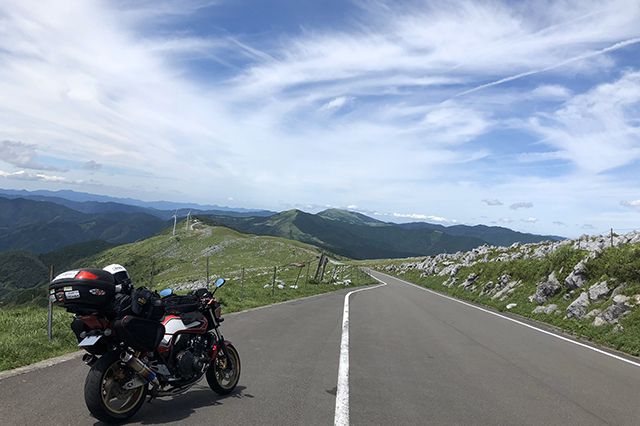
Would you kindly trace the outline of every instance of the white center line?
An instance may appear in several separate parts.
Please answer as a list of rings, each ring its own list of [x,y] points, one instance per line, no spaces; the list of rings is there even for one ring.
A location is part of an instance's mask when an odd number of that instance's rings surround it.
[[[382,284],[371,287],[364,288],[352,291],[345,295],[343,311],[342,328],[337,386],[335,411],[334,422],[335,426],[349,426],[349,299],[350,295],[354,293],[373,289],[387,285],[387,284],[381,281]]]

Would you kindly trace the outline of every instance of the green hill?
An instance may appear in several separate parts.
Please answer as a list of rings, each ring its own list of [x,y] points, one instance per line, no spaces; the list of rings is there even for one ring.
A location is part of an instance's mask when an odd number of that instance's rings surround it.
[[[406,229],[396,224],[382,222],[357,213],[335,210],[328,210],[315,215],[296,210],[291,210],[266,218],[246,218],[212,217],[207,219],[209,223],[224,225],[245,232],[254,234],[278,236],[317,245],[332,252],[354,259],[404,257],[468,250],[474,247],[484,244],[484,241],[474,237],[450,235],[438,230],[424,229]]]
[[[155,236],[138,242],[114,247],[82,261],[82,266],[102,267],[111,263],[120,263],[124,265],[138,284],[148,285],[153,277],[153,287],[171,286],[205,279],[206,257],[210,258],[210,270],[213,276],[238,276],[242,268],[255,270],[277,266],[285,268],[292,263],[314,262],[321,252],[316,247],[295,241],[272,237],[249,235],[226,228],[197,223],[191,230],[186,231],[184,221],[177,225],[178,233],[173,238],[170,228]]]

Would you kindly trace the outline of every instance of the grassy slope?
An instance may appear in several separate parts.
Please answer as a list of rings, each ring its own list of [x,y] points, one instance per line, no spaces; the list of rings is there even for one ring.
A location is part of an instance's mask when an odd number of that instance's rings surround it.
[[[621,283],[627,283],[621,294],[632,296],[640,293],[640,245],[626,245],[605,249],[601,255],[587,264],[588,282],[583,288],[566,298],[567,291],[563,289],[559,294],[549,299],[548,304],[557,304],[560,312],[556,315],[532,314],[533,309],[538,305],[529,301],[528,297],[534,294],[537,284],[545,279],[552,271],[556,271],[557,277],[562,283],[573,267],[586,253],[566,246],[540,259],[520,259],[509,261],[480,263],[460,269],[456,276],[460,284],[472,273],[477,273],[480,277],[476,284],[479,289],[473,292],[465,290],[457,285],[450,288],[441,285],[447,278],[435,275],[425,276],[420,270],[412,269],[389,271],[384,268],[390,265],[401,265],[399,260],[390,260],[383,262],[359,262],[429,288],[463,299],[490,306],[500,311],[506,310],[506,304],[517,303],[517,306],[509,311],[550,324],[570,332],[577,336],[638,356],[640,352],[640,307],[634,308],[631,313],[619,319],[624,331],[616,331],[613,325],[592,326],[593,319],[565,319],[566,307],[583,291],[587,291],[590,285],[607,280],[612,288]],[[503,302],[480,294],[483,285],[490,281],[496,282],[502,274],[510,274],[514,279],[522,280],[523,284]],[[603,309],[611,304],[611,299],[598,302],[592,302],[587,310]],[[410,261],[422,260],[425,258],[417,258]]]
[[[177,237],[172,237],[168,231],[146,240],[110,249],[80,262],[75,266],[104,266],[110,263],[121,263],[129,269],[136,285],[151,286],[151,272],[154,271],[153,288],[196,286],[204,285],[206,255],[210,254],[210,269],[212,278],[222,276],[228,279],[227,284],[216,294],[223,305],[223,312],[232,312],[292,299],[331,291],[344,287],[331,282],[335,271],[337,283],[348,278],[353,286],[372,284],[373,280],[354,267],[328,265],[324,282],[319,284],[308,282],[306,275],[308,269],[313,277],[317,264],[318,248],[301,243],[273,237],[259,237],[239,233],[226,228],[201,226],[187,233],[181,223]],[[0,308],[0,370],[21,366],[77,349],[75,339],[69,327],[71,315],[58,308],[54,309],[55,314],[54,341],[48,342],[46,334],[46,308],[30,306]],[[273,283],[273,266],[277,267],[277,283],[285,283],[285,289],[263,287]],[[296,280],[300,272],[297,290],[289,288]],[[290,264],[307,262],[308,266],[301,268]],[[242,268],[246,269],[242,280]]]

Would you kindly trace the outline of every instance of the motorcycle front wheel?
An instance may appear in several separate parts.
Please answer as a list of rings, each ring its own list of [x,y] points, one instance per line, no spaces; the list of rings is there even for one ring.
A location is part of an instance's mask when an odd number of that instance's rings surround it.
[[[117,353],[109,352],[103,356],[93,365],[86,378],[84,393],[86,405],[93,416],[99,420],[109,423],[121,422],[133,416],[140,408],[144,402],[147,391],[147,385],[129,390],[122,389],[121,385],[132,379],[134,373],[122,364]]]
[[[228,365],[227,357],[219,351],[217,357],[211,363],[206,373],[206,378],[209,385],[212,390],[221,395],[225,395],[231,393],[235,388],[239,380],[241,369],[241,365],[239,355],[235,347],[229,343],[225,347],[232,365]]]

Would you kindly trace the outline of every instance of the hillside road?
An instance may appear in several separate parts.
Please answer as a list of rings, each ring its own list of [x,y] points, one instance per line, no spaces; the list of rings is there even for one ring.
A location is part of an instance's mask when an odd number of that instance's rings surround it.
[[[361,291],[351,295],[349,304],[348,387],[349,420],[352,425],[386,424],[589,425],[637,425],[640,420],[640,366],[614,358],[405,283],[381,273],[371,273],[388,285]],[[236,393],[226,397],[216,396],[203,381],[187,393],[173,398],[163,398],[144,405],[131,424],[304,425],[332,425],[334,421],[344,298],[348,289],[334,293],[227,316],[223,326],[224,335],[237,346],[243,362],[242,376]],[[97,424],[84,406],[83,385],[88,369],[78,358],[47,368],[0,380],[0,425],[50,424],[65,425]]]

